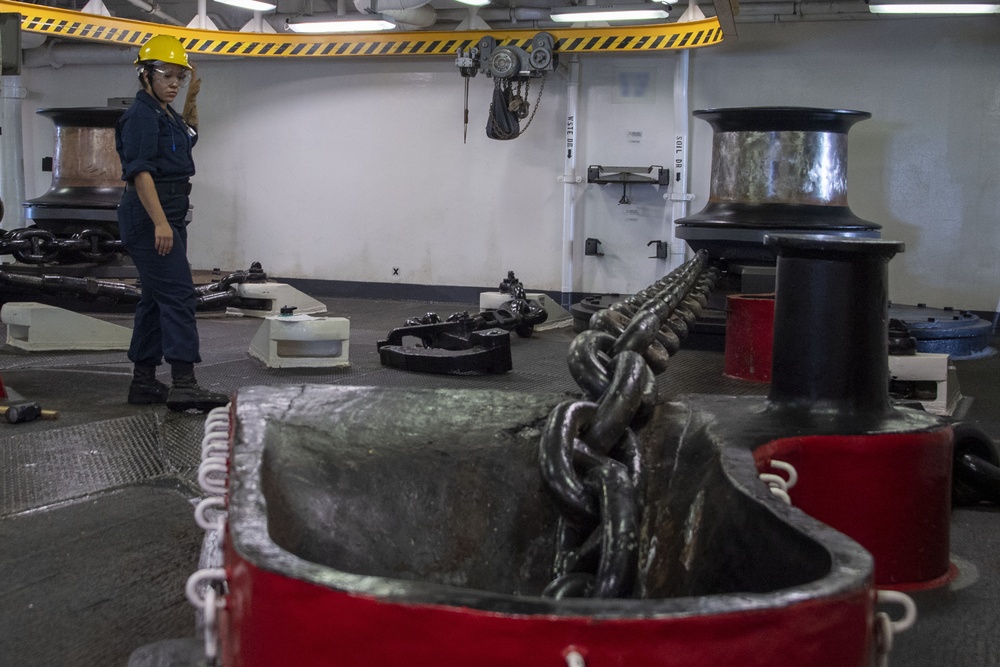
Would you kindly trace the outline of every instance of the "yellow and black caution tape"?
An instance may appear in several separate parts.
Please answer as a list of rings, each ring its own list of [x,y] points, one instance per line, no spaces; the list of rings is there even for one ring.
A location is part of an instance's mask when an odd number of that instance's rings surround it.
[[[309,35],[215,31],[187,28],[87,14],[82,12],[6,0],[0,0],[0,11],[22,14],[21,30],[53,36],[136,47],[155,34],[167,34],[179,38],[190,53],[227,56],[278,57],[354,57],[428,55],[455,55],[457,49],[475,46],[481,38],[488,35],[494,37],[499,45],[517,46],[527,49],[538,30],[459,31],[427,31]],[[693,22],[623,27],[561,29],[547,31],[554,36],[556,53],[642,53],[703,47],[721,43],[723,35],[717,18]]]

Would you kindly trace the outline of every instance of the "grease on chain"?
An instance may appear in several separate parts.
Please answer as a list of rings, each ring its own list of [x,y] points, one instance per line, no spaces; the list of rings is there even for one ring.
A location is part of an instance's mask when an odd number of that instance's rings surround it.
[[[656,375],[665,372],[670,355],[675,353],[701,311],[719,274],[715,268],[706,268],[707,254],[704,250],[660,280],[628,298],[592,315],[589,328],[573,339],[568,352],[569,371],[587,398],[562,402],[551,411],[539,443],[539,464],[543,483],[562,514],[558,527],[556,560],[553,570],[554,577],[542,594],[556,599],[570,597],[630,597],[633,593],[638,557],[639,500],[637,491],[641,466],[636,430],[642,428],[654,409],[656,398]]]

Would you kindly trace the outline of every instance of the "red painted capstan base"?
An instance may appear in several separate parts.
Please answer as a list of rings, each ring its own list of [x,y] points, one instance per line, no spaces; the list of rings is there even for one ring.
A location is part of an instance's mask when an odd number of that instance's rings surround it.
[[[870,587],[841,598],[828,598],[757,611],[606,620],[586,617],[505,614],[460,607],[397,603],[340,591],[261,569],[238,555],[226,538],[225,559],[229,591],[221,620],[224,665],[228,667],[274,667],[278,665],[356,667],[398,666],[417,667],[471,666],[482,667],[562,667],[569,651],[578,651],[589,667],[689,667],[700,664],[715,667],[773,667],[777,665],[808,665],[812,667],[866,667],[871,664],[873,593]]]
[[[727,313],[724,360],[724,374],[729,377],[756,382],[769,382],[771,377],[772,355],[774,328],[775,294],[760,294],[756,295],[738,294],[727,296]]]
[[[920,588],[947,582],[949,572],[949,540],[953,438],[952,428],[947,427],[929,432],[847,436],[810,436],[779,439],[757,448],[754,455],[759,472],[778,472],[770,468],[770,459],[786,460],[798,471],[798,482],[789,492],[793,505],[815,518],[856,540],[875,557],[875,585],[885,588]]]

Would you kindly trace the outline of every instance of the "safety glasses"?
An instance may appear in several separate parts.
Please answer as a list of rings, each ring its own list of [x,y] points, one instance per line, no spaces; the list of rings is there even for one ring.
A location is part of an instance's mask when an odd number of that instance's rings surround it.
[[[168,85],[175,82],[182,87],[188,83],[190,76],[190,72],[187,70],[181,70],[180,72],[167,70],[162,68],[155,68],[153,71]]]

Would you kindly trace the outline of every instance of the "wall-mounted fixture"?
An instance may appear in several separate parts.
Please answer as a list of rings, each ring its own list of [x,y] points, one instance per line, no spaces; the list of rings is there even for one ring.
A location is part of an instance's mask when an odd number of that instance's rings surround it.
[[[647,167],[621,167],[594,165],[589,165],[587,182],[600,184],[621,183],[623,187],[622,196],[618,204],[630,204],[632,200],[628,198],[628,185],[634,184],[669,185],[669,171],[658,165]]]
[[[390,30],[396,28],[396,22],[391,16],[376,13],[374,14],[356,14],[340,16],[322,17],[299,17],[286,20],[285,29],[299,33],[334,33],[367,32]]]
[[[648,4],[606,6],[585,5],[555,8],[551,10],[550,17],[554,22],[576,23],[600,21],[613,22],[632,22],[648,20],[664,20],[668,17],[669,5],[659,7]]]
[[[668,258],[670,250],[670,241],[652,240],[647,243],[647,247],[654,246],[654,255],[649,258],[664,259]]]
[[[585,241],[585,255],[590,256],[604,256],[604,253],[599,252],[600,240],[596,238],[587,238]]]
[[[1000,13],[1000,4],[994,3],[969,3],[942,1],[938,2],[922,2],[883,0],[869,0],[869,12],[879,14],[929,14],[933,15],[962,14],[995,14]]]

